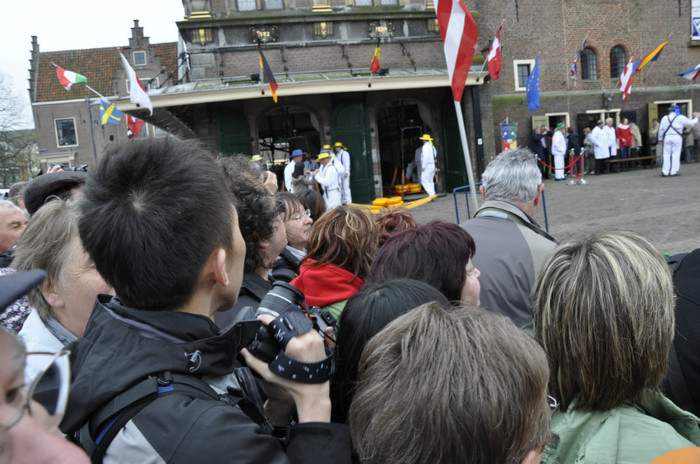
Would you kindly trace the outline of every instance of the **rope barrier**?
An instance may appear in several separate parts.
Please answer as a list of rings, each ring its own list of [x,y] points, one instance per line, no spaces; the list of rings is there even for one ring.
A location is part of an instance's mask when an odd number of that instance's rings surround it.
[[[568,165],[564,167],[559,169],[567,169],[571,167],[571,166],[579,161],[583,155],[578,155]],[[545,166],[553,170],[558,169],[549,165],[540,159],[538,157],[538,161]]]

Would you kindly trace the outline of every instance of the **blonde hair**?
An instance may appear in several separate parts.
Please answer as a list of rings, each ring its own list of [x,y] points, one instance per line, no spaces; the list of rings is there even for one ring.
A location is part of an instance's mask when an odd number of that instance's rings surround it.
[[[663,257],[645,237],[629,231],[601,232],[561,244],[546,261],[537,279],[534,297],[534,316],[535,336],[547,353],[550,369],[550,393],[557,398],[565,409],[576,399],[575,409],[608,410],[639,397],[646,389],[657,390],[664,376],[674,328],[673,284],[668,266]]]
[[[447,308],[435,302],[425,304],[397,318],[371,339],[363,350],[359,368],[359,382],[350,408],[349,423],[352,439],[361,462],[386,464],[441,463],[518,463],[533,449],[542,449],[549,438],[551,414],[546,399],[548,371],[544,352],[538,344],[503,316],[473,307]]]

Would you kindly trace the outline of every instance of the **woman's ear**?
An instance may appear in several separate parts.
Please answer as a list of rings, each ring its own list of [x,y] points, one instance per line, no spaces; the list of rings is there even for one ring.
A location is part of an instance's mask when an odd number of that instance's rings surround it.
[[[65,307],[65,303],[56,291],[55,284],[45,281],[38,287],[44,298],[50,307],[61,308]]]

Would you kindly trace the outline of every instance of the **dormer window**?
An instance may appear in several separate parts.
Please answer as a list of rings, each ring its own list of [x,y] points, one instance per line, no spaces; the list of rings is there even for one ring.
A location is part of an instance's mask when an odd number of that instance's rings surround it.
[[[137,52],[133,52],[133,58],[134,66],[144,66],[147,64],[146,57],[146,52],[144,51],[135,51]]]

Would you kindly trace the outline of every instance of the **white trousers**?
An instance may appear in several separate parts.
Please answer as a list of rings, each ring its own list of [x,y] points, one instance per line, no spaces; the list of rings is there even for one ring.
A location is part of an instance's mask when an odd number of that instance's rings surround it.
[[[342,204],[352,203],[352,196],[350,188],[350,175],[347,177],[343,177],[340,183],[341,196]]]
[[[429,197],[435,195],[434,177],[435,169],[434,167],[429,167],[421,172],[421,184],[425,190]]]
[[[564,155],[554,155],[555,177],[555,179],[563,179],[565,178],[564,169]]]
[[[680,159],[683,142],[680,137],[667,137],[664,138],[663,149],[663,155],[662,174],[667,175],[673,175],[678,173],[680,166]]]
[[[329,191],[325,189],[324,198],[326,205],[326,209],[329,210],[341,205],[341,194],[339,188],[335,188]]]

